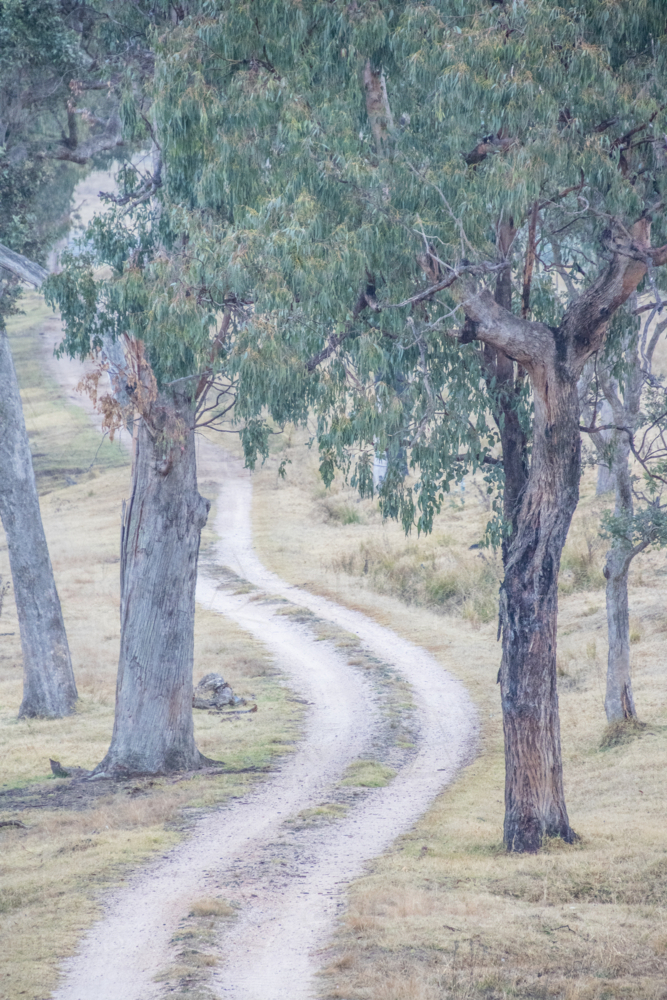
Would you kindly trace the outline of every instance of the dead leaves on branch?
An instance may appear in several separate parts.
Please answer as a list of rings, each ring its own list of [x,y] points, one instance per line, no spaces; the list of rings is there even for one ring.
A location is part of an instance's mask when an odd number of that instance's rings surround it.
[[[100,388],[99,383],[103,376],[109,373],[109,366],[108,362],[97,361],[92,371],[83,376],[77,386],[77,391],[86,394],[91,400],[95,409],[102,415],[102,430],[108,433],[110,441],[114,441],[115,433],[125,425],[131,413],[132,407],[122,407],[117,399],[110,393],[100,394]]]
[[[125,364],[121,366],[102,356],[96,361],[93,369],[82,378],[77,387],[79,391],[89,396],[95,408],[102,416],[102,430],[107,432],[112,442],[117,431],[139,417],[154,440],[161,441],[170,446],[183,442],[188,430],[183,418],[177,415],[169,405],[158,403],[159,393],[158,384],[151,366],[146,356],[144,344],[140,341],[125,335],[123,341]],[[107,375],[112,388],[110,392],[101,392],[100,380]]]

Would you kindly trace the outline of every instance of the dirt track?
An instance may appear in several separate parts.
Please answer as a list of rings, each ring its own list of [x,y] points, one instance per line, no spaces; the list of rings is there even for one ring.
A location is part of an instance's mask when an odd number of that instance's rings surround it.
[[[171,938],[194,900],[217,894],[238,904],[238,918],[220,940],[220,955],[230,957],[214,971],[209,987],[215,995],[236,1000],[303,1000],[314,995],[313,977],[320,963],[318,952],[330,936],[349,881],[411,825],[474,752],[476,725],[475,711],[463,686],[448,675],[430,655],[365,616],[283,582],[260,563],[251,547],[251,479],[239,461],[207,441],[198,441],[200,478],[219,483],[216,527],[220,540],[216,559],[201,568],[196,598],[204,607],[229,616],[268,646],[292,691],[308,703],[305,736],[292,755],[284,759],[279,772],[258,785],[252,793],[199,821],[187,841],[136,875],[125,888],[108,896],[105,916],[85,935],[78,954],[64,964],[62,985],[52,996],[57,1000],[148,1000],[163,994],[154,977],[172,961]],[[378,759],[396,769],[396,777],[385,787],[347,791],[345,816],[327,824],[311,826],[294,823],[301,811],[341,797],[339,782],[348,765],[358,759]],[[358,637],[358,645],[379,670],[354,666],[333,642],[319,641],[309,625],[285,614],[286,602],[311,611],[319,622],[328,622]],[[386,674],[403,676],[412,691],[412,747],[398,746],[386,706]],[[73,392],[81,372],[78,364],[49,361],[70,399],[90,408]],[[257,588],[239,587],[239,578]]]

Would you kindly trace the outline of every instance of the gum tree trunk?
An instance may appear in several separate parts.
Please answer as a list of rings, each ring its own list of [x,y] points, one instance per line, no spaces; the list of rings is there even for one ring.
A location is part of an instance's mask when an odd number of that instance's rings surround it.
[[[603,572],[607,580],[606,591],[606,602],[608,633],[608,663],[606,684],[605,707],[607,719],[609,723],[637,717],[632,690],[630,665],[628,574],[632,554],[622,550],[618,545],[609,550]]]
[[[484,376],[491,400],[491,411],[499,432],[501,443],[504,480],[503,489],[503,512],[505,523],[511,527],[511,534],[515,534],[521,501],[528,477],[527,448],[527,439],[517,411],[517,399],[520,388],[519,379],[514,362],[503,350],[484,342],[482,354]],[[494,296],[495,302],[510,313],[512,308],[512,290],[511,267],[499,271],[496,281]],[[508,260],[515,234],[515,230],[511,221],[499,224],[497,231],[497,247],[500,260]],[[461,342],[467,342],[477,338],[477,324],[470,322]],[[509,551],[510,537],[504,536],[502,542],[502,552],[503,566],[507,563]]]
[[[602,366],[597,376],[605,397],[595,413],[589,402],[584,405],[584,418],[589,427],[596,424],[608,428],[591,434],[591,439],[598,452],[600,470],[604,470],[615,493],[615,517],[627,525],[626,532],[614,536],[607,555],[603,572],[606,580],[606,603],[608,634],[608,664],[606,684],[605,711],[609,723],[637,717],[632,690],[630,667],[628,577],[631,560],[652,542],[652,538],[645,538],[633,546],[632,527],[634,508],[632,482],[629,465],[630,443],[626,432],[616,429],[625,427],[632,431],[636,428],[640,412],[643,376],[637,340],[629,331],[622,342],[622,352],[626,365],[622,395],[617,380]],[[649,362],[658,339],[654,336],[648,349]]]
[[[503,626],[503,648],[500,675],[504,728],[506,771],[504,840],[509,851],[537,851],[549,835],[570,842],[575,838],[570,827],[564,797],[557,687],[556,640],[560,559],[578,497],[580,466],[577,383],[552,369],[541,372],[542,378],[534,379],[535,420],[533,454],[529,481],[518,514],[516,532],[511,538],[501,597],[501,618]]]
[[[131,496],[125,510],[121,539],[121,642],[114,727],[111,747],[96,771],[105,774],[152,774],[199,768],[206,760],[195,747],[192,715],[195,590],[200,537],[211,504],[197,492],[193,408],[189,398],[175,395],[167,400],[160,398],[152,406],[148,422],[144,416],[139,423]],[[174,434],[175,420],[180,429]]]
[[[77,694],[63,618],[43,528],[29,444],[23,416],[19,388],[5,328],[0,326],[0,514],[7,539],[15,599],[19,621],[23,656],[24,685],[19,717],[63,717],[74,712]]]
[[[570,842],[576,838],[570,826],[564,798],[557,691],[556,650],[559,569],[562,551],[578,498],[581,457],[579,422],[580,402],[576,384],[588,359],[603,346],[611,316],[637,288],[651,261],[654,266],[667,264],[667,246],[650,248],[650,219],[643,217],[617,239],[617,249],[607,267],[580,297],[569,305],[558,328],[521,318],[501,306],[486,288],[480,291],[472,280],[461,289],[460,303],[479,340],[526,368],[534,393],[533,445],[530,470],[508,552],[501,598],[503,649],[500,674],[504,727],[506,768],[504,840],[508,851],[538,851],[546,836],[556,836]],[[459,337],[463,342],[467,328],[464,324]]]
[[[512,535],[516,533],[518,516],[528,476],[527,451],[527,440],[517,412],[518,377],[514,362],[503,351],[484,345],[484,356],[487,370],[495,380],[495,402],[492,408],[501,439],[504,476],[503,507],[505,521],[512,527]],[[510,313],[512,308],[512,289],[511,270],[509,267],[498,274],[494,297],[496,302]],[[511,223],[499,225],[498,244],[503,260],[508,258],[516,231]],[[504,537],[502,545],[503,566],[508,562],[510,538]]]
[[[606,603],[608,634],[608,661],[605,702],[606,717],[609,723],[637,717],[631,682],[628,577],[631,560],[650,543],[648,539],[633,546],[631,537],[617,537],[608,552],[603,573],[606,580]],[[637,342],[627,337],[624,346],[624,356],[629,365],[625,379],[623,401],[619,395],[619,386],[611,377],[600,377],[611,422],[634,430],[639,416],[641,400],[642,374]],[[615,490],[615,516],[631,523],[634,512],[632,482],[629,465],[630,446],[627,434],[621,431],[612,431],[610,469]]]

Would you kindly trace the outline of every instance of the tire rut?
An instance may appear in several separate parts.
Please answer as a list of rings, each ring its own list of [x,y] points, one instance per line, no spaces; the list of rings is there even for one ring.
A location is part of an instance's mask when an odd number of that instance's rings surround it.
[[[202,563],[196,598],[206,608],[228,616],[267,645],[293,691],[307,703],[304,737],[277,771],[244,796],[198,820],[186,841],[137,873],[125,887],[106,896],[105,916],[86,933],[77,954],[63,963],[63,979],[52,1000],[148,1000],[166,995],[156,978],[175,958],[173,937],[194,900],[221,891],[238,905],[238,918],[219,933],[218,953],[231,958],[211,973],[204,995],[236,1000],[306,1000],[316,994],[314,978],[339,913],[344,909],[344,890],[374,857],[386,850],[399,834],[406,832],[476,751],[477,713],[465,689],[425,651],[363,615],[282,581],[262,565],[252,548],[250,475],[238,460],[201,438],[197,447],[200,478],[220,483],[216,527],[220,539],[215,561],[232,572],[221,576]],[[348,654],[319,639],[308,625],[276,613],[286,602],[309,609],[317,618],[355,635],[362,650],[408,683],[412,694],[412,749],[397,748],[383,703],[381,677],[348,662]],[[299,825],[298,816],[305,810],[341,798],[340,782],[348,765],[370,754],[377,758],[379,750],[398,772],[387,786],[344,793],[346,815],[324,826]],[[51,366],[70,393],[77,371]],[[238,576],[260,589],[263,595],[238,593]],[[97,424],[85,400],[78,399]]]

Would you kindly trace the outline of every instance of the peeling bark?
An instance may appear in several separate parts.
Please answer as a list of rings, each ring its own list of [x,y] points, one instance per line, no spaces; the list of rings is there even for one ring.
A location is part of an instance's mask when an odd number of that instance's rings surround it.
[[[121,643],[113,736],[108,753],[95,771],[106,774],[157,773],[198,768],[207,762],[194,743],[192,708],[195,592],[200,537],[211,503],[200,496],[197,488],[193,404],[189,396],[176,394],[169,398],[159,397],[139,420],[131,497],[124,511],[121,541]]]
[[[373,69],[370,60],[366,61],[363,72],[363,82],[367,114],[375,143],[377,155],[381,158],[389,152],[390,134],[394,127],[393,118],[388,98],[384,73]]]
[[[667,248],[649,248],[650,224],[644,219],[634,226],[625,242],[618,240],[617,250],[607,268],[567,310],[558,329],[521,319],[499,305],[488,291],[467,286],[460,301],[478,339],[524,366],[532,382],[535,409],[531,467],[516,519],[516,530],[510,541],[501,596],[503,647],[500,676],[505,742],[506,770],[504,839],[508,851],[537,851],[547,836],[557,836],[570,843],[575,837],[569,822],[564,796],[557,692],[556,639],[560,559],[572,516],[578,501],[581,458],[577,383],[586,361],[603,345],[610,317],[635,289],[646,271],[646,259],[663,262]]]

